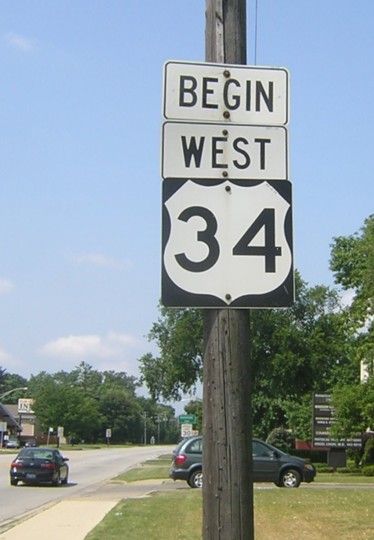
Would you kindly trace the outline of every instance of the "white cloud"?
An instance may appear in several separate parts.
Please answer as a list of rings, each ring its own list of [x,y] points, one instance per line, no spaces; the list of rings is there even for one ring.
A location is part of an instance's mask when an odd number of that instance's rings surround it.
[[[65,358],[67,361],[69,358],[80,359],[88,358],[105,359],[116,358],[126,353],[129,348],[137,347],[139,344],[138,340],[132,336],[113,332],[109,332],[106,336],[94,335],[72,335],[59,338],[44,345],[40,350],[43,355],[56,358]]]
[[[12,47],[23,52],[30,52],[36,49],[36,42],[31,39],[21,35],[13,33],[8,33],[4,35],[4,39],[7,44]]]
[[[0,278],[0,295],[8,293],[12,291],[14,287],[13,283],[10,281],[9,280]]]
[[[341,302],[343,306],[343,307],[347,307],[351,305],[355,296],[355,291],[352,289],[347,289],[349,290],[344,290],[341,296]]]
[[[128,265],[128,263],[105,255],[101,253],[81,253],[73,256],[74,262],[78,264],[86,264],[98,267],[105,268],[112,268],[119,269],[123,268]]]
[[[6,369],[8,372],[12,372],[16,370],[18,371],[19,369],[24,367],[22,362],[17,358],[16,358],[7,352],[4,348],[0,346],[0,365],[1,367]]]
[[[0,347],[0,364],[2,367],[6,367],[3,365],[5,364],[11,360],[11,355],[7,353],[4,349]]]

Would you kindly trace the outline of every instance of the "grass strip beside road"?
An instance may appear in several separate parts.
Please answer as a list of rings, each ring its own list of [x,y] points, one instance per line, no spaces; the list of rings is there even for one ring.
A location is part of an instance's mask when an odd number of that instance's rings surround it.
[[[374,477],[369,477],[357,474],[341,473],[318,473],[315,479],[314,484],[322,483],[324,484],[328,483],[351,484],[356,484],[360,483],[365,484],[374,484]]]
[[[162,457],[161,459],[151,460],[145,462],[140,466],[129,470],[116,477],[113,481],[123,481],[130,482],[153,479],[167,479],[170,467],[171,461],[171,457]]]
[[[372,510],[374,502],[374,491],[361,491],[357,489],[299,489],[294,490],[280,489],[255,490],[255,531],[257,540],[297,540],[301,539],[322,540],[329,538],[338,538],[343,540],[374,539],[374,525],[372,517]],[[125,538],[129,540],[137,540],[142,537],[152,540],[200,540],[202,525],[202,490],[184,490],[174,492],[160,493],[144,499],[126,500],[119,503],[92,532],[87,535],[86,540],[119,540]]]

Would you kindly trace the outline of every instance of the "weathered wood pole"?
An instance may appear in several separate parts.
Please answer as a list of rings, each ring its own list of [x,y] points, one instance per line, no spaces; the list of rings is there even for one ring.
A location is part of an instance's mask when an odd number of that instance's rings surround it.
[[[204,361],[203,384],[204,441],[203,452],[203,540],[254,540],[253,512],[252,454],[251,449],[252,434],[251,403],[250,393],[251,381],[249,350],[249,312],[245,310],[229,309],[213,309],[204,311]],[[246,64],[246,0],[206,0],[206,61],[219,63]]]

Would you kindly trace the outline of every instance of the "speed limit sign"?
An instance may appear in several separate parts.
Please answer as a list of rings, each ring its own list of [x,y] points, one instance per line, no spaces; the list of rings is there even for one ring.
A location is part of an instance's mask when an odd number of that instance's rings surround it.
[[[230,307],[237,308],[260,307],[286,307],[292,304],[294,296],[292,241],[292,207],[291,182],[284,180],[269,180],[265,181],[243,180],[166,179],[163,183],[163,197],[162,238],[163,250],[162,273],[162,301],[165,306],[184,307]]]

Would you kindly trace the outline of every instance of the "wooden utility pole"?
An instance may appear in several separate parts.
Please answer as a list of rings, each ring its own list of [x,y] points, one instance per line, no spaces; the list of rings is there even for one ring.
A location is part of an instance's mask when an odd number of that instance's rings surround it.
[[[253,510],[252,455],[251,446],[252,437],[251,402],[250,394],[251,376],[249,354],[249,312],[245,310],[231,309],[205,310],[204,321],[204,365],[203,382],[204,402],[203,406],[204,418],[203,433],[204,437],[203,458],[204,481],[203,486],[203,540],[250,540],[254,539]],[[246,64],[246,0],[206,0],[206,61],[227,64]]]

